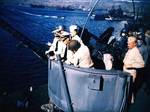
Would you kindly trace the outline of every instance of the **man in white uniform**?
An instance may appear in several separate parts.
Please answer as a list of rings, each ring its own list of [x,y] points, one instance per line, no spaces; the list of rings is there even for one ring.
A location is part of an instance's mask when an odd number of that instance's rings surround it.
[[[123,71],[129,72],[133,77],[133,81],[135,80],[136,76],[136,70],[134,69],[139,68],[143,68],[145,65],[144,61],[141,54],[140,53],[140,52],[136,45],[137,45],[137,41],[136,37],[130,36],[132,37],[128,37],[128,50],[126,54],[125,53],[125,57],[123,61],[124,65],[123,69],[125,70]]]
[[[49,50],[48,50],[44,53],[47,54],[51,52],[52,51],[56,51],[56,48],[58,43],[57,43],[59,39],[60,38],[62,33],[65,32],[63,26],[58,26],[58,28],[57,28],[53,31],[51,32],[54,34],[54,38],[52,43],[48,42],[47,45],[50,46]]]
[[[77,28],[78,30],[77,25],[71,25],[69,28],[71,36],[71,40],[76,40],[81,44],[83,44],[82,40],[78,35]]]
[[[69,36],[71,35],[67,32],[65,31],[60,32],[56,37],[55,37],[51,46],[49,50],[45,52],[46,54],[51,53],[51,56],[50,54],[50,59],[56,59],[56,54],[55,56],[56,52],[58,54],[60,54],[61,58],[65,60],[66,60],[67,54],[67,45],[70,40]],[[50,52],[54,52],[52,53]]]
[[[136,37],[132,36],[131,36],[129,37],[128,38],[128,50],[126,54],[125,53],[125,57],[123,61],[124,64],[123,69],[124,71],[130,73],[130,74],[133,78],[133,85],[134,83],[133,87],[133,91],[131,103],[134,103],[135,91],[134,89],[136,88],[135,85],[136,87],[135,82],[137,75],[137,70],[137,69],[144,68],[145,64],[141,54],[140,53],[139,49],[137,47],[137,41]],[[138,74],[138,75],[142,75],[143,74]]]
[[[70,41],[69,34],[68,32],[63,32],[61,37],[60,37],[58,41],[58,46],[56,47],[58,47],[56,52],[55,50],[55,53],[60,54],[61,58],[65,60],[66,60],[67,56],[67,45],[69,42]]]
[[[93,67],[93,62],[90,56],[90,53],[88,47],[82,44],[81,44],[76,40],[71,40],[69,44],[68,45],[68,49],[71,51],[68,51],[72,53],[72,57],[70,58],[71,57],[67,57],[67,61],[68,61],[72,64],[78,67],[88,68]]]

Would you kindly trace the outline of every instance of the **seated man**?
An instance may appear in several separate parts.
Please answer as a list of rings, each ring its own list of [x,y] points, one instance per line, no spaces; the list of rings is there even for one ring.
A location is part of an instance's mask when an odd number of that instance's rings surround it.
[[[69,62],[69,63],[74,65],[78,67],[89,68],[93,66],[93,62],[90,56],[90,53],[88,47],[82,44],[81,44],[76,40],[71,40],[69,44],[68,45],[68,49],[69,49],[67,53],[67,62]]]

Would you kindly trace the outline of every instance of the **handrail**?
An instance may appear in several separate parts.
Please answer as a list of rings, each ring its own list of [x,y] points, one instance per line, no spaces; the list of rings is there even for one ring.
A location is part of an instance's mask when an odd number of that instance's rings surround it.
[[[63,64],[61,60],[60,54],[55,55],[57,56],[57,60],[59,65],[59,71],[61,75],[62,78],[61,82],[62,80],[62,84],[64,88],[65,97],[67,102],[67,106],[68,108],[67,112],[73,112],[72,102],[71,101],[71,97],[69,91],[69,89],[67,83],[65,74]]]

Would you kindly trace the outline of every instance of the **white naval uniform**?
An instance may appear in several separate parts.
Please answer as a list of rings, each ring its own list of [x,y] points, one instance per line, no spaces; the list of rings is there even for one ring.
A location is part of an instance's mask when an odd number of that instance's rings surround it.
[[[90,56],[90,53],[88,47],[84,45],[80,45],[82,46],[74,53],[72,51],[68,50],[69,53],[67,55],[67,61],[68,61],[74,65],[78,67],[89,68],[93,66],[93,62]]]
[[[133,76],[133,83],[135,81],[136,75],[137,74],[135,69],[127,69],[130,68],[143,68],[145,65],[144,61],[141,54],[140,53],[139,49],[136,47],[133,48],[128,50],[123,61],[124,65],[123,70],[129,73],[131,73],[129,74]]]

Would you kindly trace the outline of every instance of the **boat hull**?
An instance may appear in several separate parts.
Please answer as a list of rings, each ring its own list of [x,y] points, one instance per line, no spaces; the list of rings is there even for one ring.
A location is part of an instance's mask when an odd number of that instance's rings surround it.
[[[125,107],[127,103],[127,98],[129,94],[129,86],[131,81],[131,77],[126,73],[119,71],[110,71],[94,69],[90,68],[91,69],[80,68],[76,68],[76,67],[64,64],[63,66],[66,80],[69,92],[69,96],[71,100],[71,105],[73,109],[74,112],[120,112],[124,111]],[[61,76],[59,63],[56,61],[50,61],[49,59],[49,63],[48,72],[49,72],[48,77],[48,90],[49,96],[52,102],[57,106],[64,111],[68,111],[68,108],[66,95],[64,91],[64,85],[62,82],[62,76]]]

